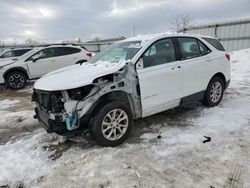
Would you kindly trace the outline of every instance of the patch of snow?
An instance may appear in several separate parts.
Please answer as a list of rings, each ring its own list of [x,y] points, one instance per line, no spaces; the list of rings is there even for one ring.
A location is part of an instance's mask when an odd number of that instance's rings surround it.
[[[14,100],[4,99],[5,100],[0,100],[0,110],[4,110],[10,107],[14,106],[21,101],[17,100]]]
[[[9,130],[17,128],[24,127],[34,126],[38,125],[38,121],[33,118],[34,114],[34,111],[27,110],[23,111],[16,112],[2,111],[0,110],[1,115],[0,122],[0,131],[9,129]]]
[[[10,142],[4,145],[0,145],[0,184],[7,184],[12,185],[13,181],[17,181],[19,180],[24,182],[24,183],[33,181],[37,178],[41,176],[45,175],[51,171],[52,163],[48,158],[48,152],[42,151],[41,147],[41,143],[46,133],[42,130],[37,132],[37,134],[28,139],[22,139],[14,143]]]
[[[139,34],[136,36],[128,38],[122,41],[125,41],[123,42],[128,41],[141,41],[141,46],[142,46],[149,41],[153,39],[158,38],[162,36],[166,36],[164,35],[168,36],[176,33],[174,32],[167,31],[167,32],[160,33],[150,34],[142,35],[144,34]]]

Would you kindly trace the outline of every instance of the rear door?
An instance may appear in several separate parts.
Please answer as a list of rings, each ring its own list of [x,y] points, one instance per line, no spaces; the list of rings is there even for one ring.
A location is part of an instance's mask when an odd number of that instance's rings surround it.
[[[209,56],[210,51],[202,42],[195,38],[191,37],[178,37],[177,39],[181,57],[183,72],[183,95],[184,97],[193,94],[197,93],[206,89],[208,81],[208,77],[210,76],[209,64],[211,60]]]
[[[182,78],[182,74],[180,61],[175,60],[177,59],[173,39],[171,38],[167,38],[156,42],[149,47],[145,52],[141,58],[138,63],[140,63],[143,59],[143,68],[138,66],[137,71],[139,79],[140,90],[141,94],[141,98],[143,117],[157,113],[165,110],[179,105],[182,94],[182,84],[183,86]]]

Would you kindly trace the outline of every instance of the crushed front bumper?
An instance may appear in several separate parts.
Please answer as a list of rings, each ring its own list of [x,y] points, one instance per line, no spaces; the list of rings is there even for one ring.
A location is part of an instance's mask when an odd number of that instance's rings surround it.
[[[50,115],[44,112],[38,108],[36,106],[35,110],[35,114],[34,118],[37,119],[46,130],[49,134],[50,133],[54,132],[60,135],[64,135],[69,133],[69,130],[67,130],[66,125],[66,123],[61,121],[63,117],[60,115],[55,115],[55,119],[50,119]]]

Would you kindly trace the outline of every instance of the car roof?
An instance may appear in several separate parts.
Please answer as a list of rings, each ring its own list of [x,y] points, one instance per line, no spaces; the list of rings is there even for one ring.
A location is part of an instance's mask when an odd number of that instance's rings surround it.
[[[172,33],[166,32],[168,33],[149,34],[145,35],[140,35],[123,40],[123,42],[136,41],[141,41],[142,45],[144,44],[142,43],[145,43],[161,39],[161,38],[170,37],[188,37],[205,38],[203,37],[208,38],[212,38],[217,39],[211,36],[208,36],[196,34],[192,34],[178,33]]]
[[[76,44],[43,44],[45,45],[41,45],[37,47],[44,47],[42,48],[51,47],[70,47],[81,48],[81,46]]]

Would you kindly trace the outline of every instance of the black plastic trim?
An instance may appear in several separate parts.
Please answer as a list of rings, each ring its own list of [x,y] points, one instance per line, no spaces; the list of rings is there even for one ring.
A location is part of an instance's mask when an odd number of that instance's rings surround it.
[[[203,100],[205,92],[205,90],[198,92],[182,98],[181,101],[180,105],[189,104],[193,102]]]
[[[225,89],[227,89],[229,85],[231,80],[229,79],[230,80],[226,81],[226,84]]]

